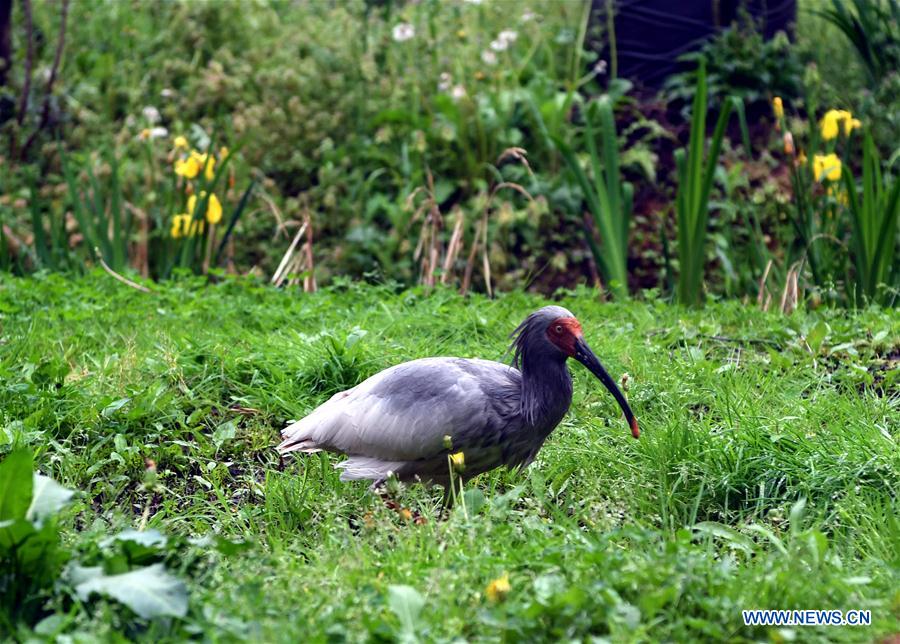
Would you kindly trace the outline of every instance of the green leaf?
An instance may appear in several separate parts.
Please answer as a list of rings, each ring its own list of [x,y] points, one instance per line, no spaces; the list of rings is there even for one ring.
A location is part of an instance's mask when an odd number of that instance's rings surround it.
[[[113,402],[108,405],[101,411],[101,415],[105,418],[108,418],[114,414],[132,400],[130,397],[125,397],[117,400]]]
[[[122,542],[129,541],[147,547],[165,546],[167,540],[165,536],[158,531],[154,529],[143,531],[139,531],[132,529],[127,529],[116,535],[103,539],[100,543],[101,546],[106,546],[116,542]]]
[[[717,522],[709,521],[694,524],[693,529],[698,532],[723,539],[732,547],[739,549],[748,554],[753,552],[754,546],[752,539],[742,534],[733,528]]]
[[[485,504],[485,496],[481,489],[477,488],[469,488],[464,491],[463,496],[464,505],[470,517],[476,515]]]
[[[425,599],[416,589],[406,585],[390,585],[388,589],[388,605],[397,617],[401,625],[401,641],[411,642],[418,641],[416,632],[421,612],[425,604]]]
[[[823,321],[819,321],[807,334],[806,341],[813,354],[817,354],[819,349],[821,346],[829,331],[828,325]]]
[[[30,505],[26,514],[26,519],[35,523],[37,527],[41,526],[45,520],[57,514],[72,498],[74,491],[61,486],[52,479],[36,473],[33,476],[33,493]]]
[[[9,454],[0,464],[0,521],[4,521],[25,518],[32,498],[34,482],[33,477],[33,459],[31,453],[26,450],[18,450]]]
[[[80,568],[72,574],[81,581],[76,584],[75,590],[81,600],[86,601],[94,594],[106,596],[123,604],[145,619],[163,616],[182,617],[186,615],[188,606],[188,596],[185,584],[167,572],[162,564],[156,564],[118,575],[104,575],[100,568]]]
[[[235,438],[236,434],[236,424],[232,421],[227,421],[219,426],[214,432],[212,436],[212,439],[217,449],[221,448],[223,444]]]

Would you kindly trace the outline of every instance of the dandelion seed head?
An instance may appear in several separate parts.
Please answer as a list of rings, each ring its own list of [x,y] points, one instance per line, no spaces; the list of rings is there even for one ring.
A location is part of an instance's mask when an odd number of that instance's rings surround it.
[[[412,39],[415,35],[415,30],[412,24],[408,23],[399,23],[392,28],[392,37],[395,42],[404,42]]]

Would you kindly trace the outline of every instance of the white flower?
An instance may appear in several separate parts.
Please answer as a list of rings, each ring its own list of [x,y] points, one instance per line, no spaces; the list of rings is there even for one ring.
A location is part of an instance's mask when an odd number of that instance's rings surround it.
[[[466,88],[462,85],[455,85],[451,91],[451,95],[454,100],[459,100],[463,99],[466,95]]]
[[[501,52],[506,50],[508,46],[507,40],[496,39],[490,43],[491,49],[497,52]]]
[[[517,39],[518,35],[515,30],[502,30],[498,35],[498,40],[504,41],[507,43],[514,43]]]
[[[483,2],[483,0],[464,0],[466,3],[474,5],[481,5]]]
[[[152,125],[157,123],[160,119],[160,114],[157,108],[153,106],[147,106],[143,108],[142,113],[145,119]]]
[[[404,42],[412,39],[415,35],[415,28],[409,23],[399,23],[393,27],[392,34],[393,40],[397,42]]]
[[[594,72],[598,75],[602,75],[606,73],[607,67],[607,62],[601,58],[594,66]]]
[[[452,79],[451,75],[447,72],[443,72],[440,74],[438,86],[439,91],[444,92],[448,91],[450,88],[452,83]]]
[[[527,11],[522,14],[521,19],[520,19],[522,23],[526,23],[531,21],[536,18],[536,14],[531,11]]]
[[[481,60],[487,65],[492,66],[497,64],[497,56],[493,51],[489,50],[484,50],[481,55]]]
[[[162,98],[166,98],[166,99],[175,97],[176,93],[173,89],[169,88],[164,88],[164,89],[160,91],[160,95]]]
[[[139,133],[136,138],[140,140],[148,140],[168,137],[168,130],[164,127],[146,128]]]

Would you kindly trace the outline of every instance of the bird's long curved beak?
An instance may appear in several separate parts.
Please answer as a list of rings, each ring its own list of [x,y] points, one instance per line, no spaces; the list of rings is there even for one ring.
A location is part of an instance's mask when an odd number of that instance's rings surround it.
[[[640,432],[637,421],[624,395],[585,341],[582,335],[576,339],[574,357],[588,369],[603,383],[619,404],[630,426],[632,435],[635,439],[639,438]]]

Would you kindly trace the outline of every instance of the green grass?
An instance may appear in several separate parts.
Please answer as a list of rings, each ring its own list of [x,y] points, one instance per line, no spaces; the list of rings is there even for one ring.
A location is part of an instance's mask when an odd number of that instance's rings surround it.
[[[81,492],[61,520],[64,543],[75,562],[96,559],[101,538],[128,527],[156,528],[172,538],[164,561],[189,586],[190,606],[186,619],[144,621],[110,600],[76,601],[64,576],[48,598],[41,632],[163,642],[202,635],[211,640],[323,641],[487,639],[513,641],[607,638],[613,641],[873,640],[900,631],[900,559],[898,409],[900,322],[894,310],[813,311],[782,318],[740,303],[711,303],[701,312],[654,302],[598,303],[592,291],[577,291],[560,298],[582,321],[589,341],[614,375],[630,373],[629,396],[644,433],[634,442],[612,398],[577,364],[573,408],[527,472],[492,472],[468,484],[466,509],[459,505],[445,521],[437,518],[439,493],[412,487],[400,491],[402,503],[430,517],[427,525],[409,525],[357,484],[341,484],[329,454],[280,463],[273,449],[285,420],[301,417],[331,395],[396,362],[433,354],[501,358],[511,329],[544,300],[516,293],[493,300],[343,283],[314,295],[278,291],[238,279],[207,287],[201,281],[165,282],[151,296],[122,286],[101,273],[74,280],[47,274],[25,280],[0,277],[0,453],[29,445],[41,472]],[[868,628],[769,630],[742,626],[741,608],[871,608],[874,624]],[[512,590],[502,603],[485,599],[485,586],[507,571]],[[233,554],[191,539],[212,533],[248,545]],[[145,458],[157,462],[157,479],[147,473]],[[411,586],[419,595],[401,592],[391,586]]]

